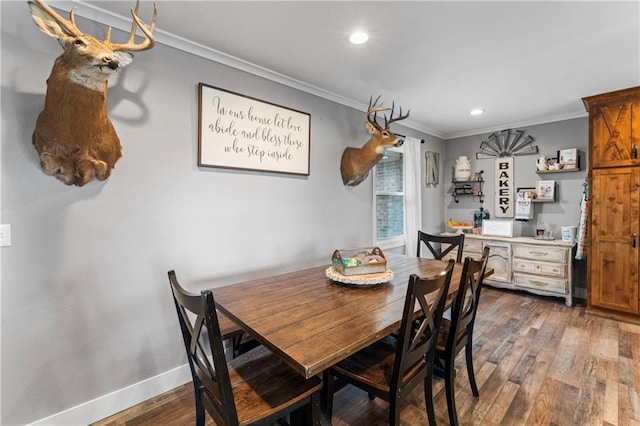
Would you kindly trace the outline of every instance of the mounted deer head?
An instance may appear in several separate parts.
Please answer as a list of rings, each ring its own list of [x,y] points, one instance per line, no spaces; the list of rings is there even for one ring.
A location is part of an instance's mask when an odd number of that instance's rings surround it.
[[[366,179],[370,171],[382,158],[387,148],[401,146],[404,141],[389,130],[390,124],[407,118],[410,111],[407,111],[406,115],[402,115],[402,107],[397,117],[393,118],[394,106],[393,102],[390,114],[390,118],[388,121],[385,113],[384,118],[384,127],[380,126],[377,121],[377,113],[390,110],[379,105],[377,105],[380,98],[379,95],[373,103],[371,96],[367,113],[367,121],[365,125],[372,137],[360,148],[347,147],[344,151],[342,156],[340,168],[343,182],[345,186],[356,186]]]
[[[45,173],[55,176],[67,184],[84,185],[95,177],[100,180],[108,178],[113,167],[122,154],[120,141],[107,114],[108,80],[114,73],[131,62],[132,58],[131,52],[151,49],[155,43],[152,33],[155,27],[157,12],[155,4],[150,28],[137,15],[139,4],[131,11],[133,20],[128,41],[124,44],[111,43],[111,27],[109,27],[105,40],[101,41],[80,31],[75,24],[75,7],[70,11],[68,20],[62,17],[41,0],[28,1],[33,21],[44,33],[57,39],[63,48],[63,53],[56,59],[47,82],[47,89],[44,108],[38,117],[33,135],[33,143],[40,156],[40,164]],[[146,37],[141,43],[134,42],[138,26]]]

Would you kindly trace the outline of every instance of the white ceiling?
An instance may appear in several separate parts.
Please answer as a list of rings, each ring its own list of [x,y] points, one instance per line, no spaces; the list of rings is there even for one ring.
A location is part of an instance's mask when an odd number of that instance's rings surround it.
[[[388,1],[362,2],[348,1],[286,1],[282,2],[162,1],[156,1],[158,8],[156,38],[158,42],[187,50],[357,108],[365,109],[371,95],[381,94],[386,106],[394,103],[412,111],[408,125],[444,139],[578,117],[586,115],[581,97],[640,85],[640,1],[572,1],[568,2],[516,1],[414,1],[410,2]],[[128,31],[132,1],[75,1],[79,14]],[[348,43],[348,34],[355,29],[365,29],[370,35],[369,43],[357,46]],[[142,1],[139,16],[148,23],[152,8],[149,1]],[[486,110],[483,116],[470,116],[469,111],[477,106]],[[64,2],[51,1],[51,5],[65,7]]]

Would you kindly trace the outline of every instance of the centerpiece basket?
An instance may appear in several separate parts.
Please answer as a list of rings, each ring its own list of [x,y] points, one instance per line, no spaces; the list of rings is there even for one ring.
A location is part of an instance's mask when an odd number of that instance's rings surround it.
[[[332,263],[335,270],[346,276],[361,275],[385,272],[387,269],[387,262],[382,250],[378,247],[365,247],[363,248],[341,249],[335,250],[332,257]]]

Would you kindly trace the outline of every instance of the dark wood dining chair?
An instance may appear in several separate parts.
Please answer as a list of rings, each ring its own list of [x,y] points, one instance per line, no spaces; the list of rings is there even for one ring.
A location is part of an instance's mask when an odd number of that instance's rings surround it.
[[[379,397],[389,402],[389,425],[400,425],[400,405],[403,400],[418,384],[423,383],[428,416],[430,424],[435,424],[432,389],[432,371],[438,332],[455,261],[451,260],[445,269],[436,277],[422,278],[414,274],[410,275],[401,324],[398,336],[387,336],[335,365],[329,369],[325,384],[327,395],[328,413],[331,415],[333,392],[345,384],[352,384],[368,392],[370,396]],[[418,313],[415,309],[417,301],[419,306]]]
[[[421,249],[423,244],[427,247],[435,259],[442,260],[448,253],[457,248],[457,253],[456,262],[461,263],[463,254],[464,240],[465,235],[463,233],[452,235],[434,235],[418,231],[417,257],[421,257]],[[439,248],[434,244],[440,244]]]
[[[196,425],[201,426],[205,425],[205,409],[218,425],[244,425],[258,423],[270,424],[289,415],[291,423],[310,425],[318,423],[320,417],[319,400],[322,381],[317,377],[306,379],[284,364],[280,358],[261,345],[227,362],[224,354],[222,337],[213,295],[209,289],[199,295],[188,292],[179,285],[174,271],[169,270],[168,274],[193,381],[196,405]]]
[[[473,335],[473,330],[485,273],[489,256],[489,247],[485,247],[480,260],[474,260],[469,257],[465,258],[459,289],[451,307],[451,320],[444,318],[441,323],[436,349],[436,373],[444,377],[450,425],[458,425],[454,391],[455,373],[454,363],[457,354],[465,347],[466,365],[473,396],[478,398],[479,394],[475,378],[472,355]]]

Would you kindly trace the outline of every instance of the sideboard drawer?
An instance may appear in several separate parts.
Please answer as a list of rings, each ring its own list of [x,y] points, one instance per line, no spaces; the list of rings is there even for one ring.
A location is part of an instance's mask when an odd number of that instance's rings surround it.
[[[464,242],[464,252],[477,253],[482,253],[483,249],[482,242],[483,241],[466,238]]]
[[[567,264],[561,264],[535,261],[526,259],[514,258],[512,266],[513,272],[517,271],[525,273],[529,273],[553,276],[563,278],[567,277],[568,269]]]
[[[518,287],[522,287],[537,290],[556,292],[563,295],[566,293],[567,279],[561,279],[548,277],[527,275],[526,274],[514,273],[513,276],[513,283]]]
[[[565,263],[567,260],[567,256],[568,250],[564,248],[545,246],[539,246],[515,244],[513,247],[513,256],[515,257],[552,262],[560,262]]]

